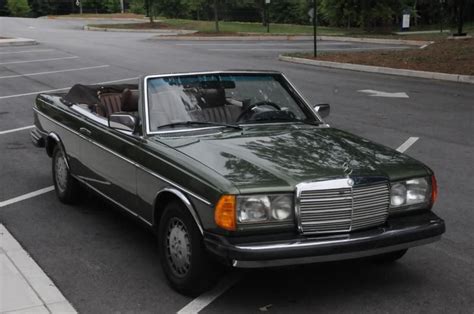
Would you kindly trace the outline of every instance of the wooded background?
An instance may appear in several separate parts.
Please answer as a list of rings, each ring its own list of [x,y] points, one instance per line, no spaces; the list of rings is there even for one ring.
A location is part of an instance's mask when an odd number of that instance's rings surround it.
[[[442,19],[445,24],[457,24],[459,17],[459,11],[462,6],[464,22],[474,22],[474,0],[317,0],[318,14],[318,25],[345,27],[359,27],[367,29],[378,29],[399,27],[402,11],[409,11],[412,16],[412,25],[430,25],[439,24]],[[220,20],[230,21],[259,22],[265,23],[264,15],[268,12],[271,23],[310,24],[308,12],[312,5],[312,0],[273,0],[266,11],[265,0],[217,0]],[[128,12],[173,18],[204,20],[214,20],[214,0],[124,0],[125,7]],[[58,15],[64,14],[79,13],[79,9],[75,0],[0,0],[0,15],[26,16],[35,17],[53,14]],[[82,0],[83,13],[113,13],[120,12],[120,0]]]

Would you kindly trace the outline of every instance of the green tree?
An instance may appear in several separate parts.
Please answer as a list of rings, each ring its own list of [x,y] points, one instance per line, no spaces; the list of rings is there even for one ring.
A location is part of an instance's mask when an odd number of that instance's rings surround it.
[[[120,0],[104,0],[103,2],[106,9],[108,13],[114,13],[121,12],[121,9]]]
[[[7,7],[10,13],[10,15],[15,16],[27,16],[30,12],[30,8],[28,4],[27,0],[7,0]]]
[[[31,13],[33,17],[35,17],[44,16],[49,14],[51,10],[48,0],[29,0],[29,5],[31,9]]]
[[[143,0],[131,0],[129,10],[130,8],[130,12],[137,14],[144,14],[145,12],[145,1]]]

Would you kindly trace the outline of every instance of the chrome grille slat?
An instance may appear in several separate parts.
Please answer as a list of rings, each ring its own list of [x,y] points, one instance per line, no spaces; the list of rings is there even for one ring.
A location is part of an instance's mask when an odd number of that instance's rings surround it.
[[[298,196],[299,226],[303,234],[347,232],[379,225],[384,224],[388,216],[388,210],[390,199],[388,182],[384,181],[368,185],[350,187],[344,186],[344,182],[341,178],[328,183],[332,186],[340,186],[340,188],[325,189],[323,183],[318,183],[315,188],[310,185],[307,189],[303,188],[299,191]]]

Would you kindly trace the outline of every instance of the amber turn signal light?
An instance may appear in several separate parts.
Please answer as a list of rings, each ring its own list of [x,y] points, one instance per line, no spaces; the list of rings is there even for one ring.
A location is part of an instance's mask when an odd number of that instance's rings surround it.
[[[437,181],[434,175],[432,175],[431,178],[431,204],[434,204],[438,196],[438,190]]]
[[[235,195],[223,195],[219,200],[215,208],[215,214],[214,216],[216,224],[220,227],[227,230],[232,231],[236,230],[236,199]]]

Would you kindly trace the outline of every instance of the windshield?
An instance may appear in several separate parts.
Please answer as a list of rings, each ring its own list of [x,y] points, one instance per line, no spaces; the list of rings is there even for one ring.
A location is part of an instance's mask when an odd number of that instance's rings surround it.
[[[148,131],[151,132],[211,126],[212,127],[231,127],[239,124],[254,123],[293,122],[316,122],[302,102],[291,90],[283,76],[278,74],[229,74],[209,74],[152,78],[147,80],[148,118]]]

